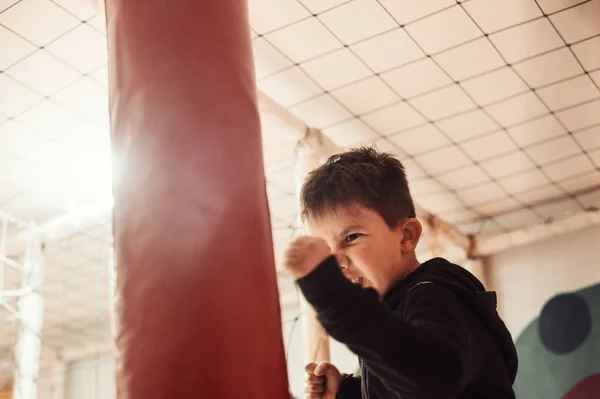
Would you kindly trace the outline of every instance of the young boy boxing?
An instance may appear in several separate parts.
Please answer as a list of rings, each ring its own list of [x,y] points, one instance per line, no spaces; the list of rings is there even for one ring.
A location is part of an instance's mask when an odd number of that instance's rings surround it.
[[[360,377],[342,374],[330,363],[307,365],[306,398],[343,399],[515,399],[512,387],[517,371],[517,357],[511,336],[496,312],[496,293],[486,292],[481,282],[463,268],[437,257],[421,264],[414,253],[423,228],[415,217],[415,210],[402,163],[393,157],[370,148],[360,148],[336,155],[310,174],[301,191],[301,212],[310,236],[297,238],[286,251],[284,268],[296,279],[303,294],[316,310],[319,320],[328,333],[358,356],[361,369]]]

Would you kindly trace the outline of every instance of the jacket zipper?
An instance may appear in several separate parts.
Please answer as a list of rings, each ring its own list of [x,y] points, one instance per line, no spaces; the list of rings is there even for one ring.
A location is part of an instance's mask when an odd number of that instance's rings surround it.
[[[361,362],[361,377],[363,382],[362,387],[362,398],[365,399],[369,399],[368,378],[367,371],[362,361]]]

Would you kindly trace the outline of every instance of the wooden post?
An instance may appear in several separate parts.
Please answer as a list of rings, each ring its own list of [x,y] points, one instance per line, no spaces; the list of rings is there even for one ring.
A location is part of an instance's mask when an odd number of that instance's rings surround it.
[[[330,349],[329,338],[326,332],[317,319],[315,311],[309,303],[302,297],[300,301],[300,305],[304,324],[303,325],[303,333],[304,355],[305,363],[315,362],[330,361]]]
[[[301,296],[300,305],[302,311],[303,325],[303,335],[304,357],[305,363],[326,361],[330,361],[330,352],[329,337],[317,319],[315,311],[305,298]],[[299,198],[301,188],[308,174],[315,169],[321,164],[320,157],[315,151],[305,146],[301,145],[298,150],[295,172],[297,193]],[[298,223],[303,233],[305,232],[301,218],[298,216]]]

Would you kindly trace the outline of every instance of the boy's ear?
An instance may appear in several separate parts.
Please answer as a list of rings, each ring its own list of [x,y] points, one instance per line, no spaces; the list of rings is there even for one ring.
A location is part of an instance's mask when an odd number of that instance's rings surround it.
[[[409,218],[403,225],[403,232],[401,245],[401,249],[403,253],[413,252],[416,248],[422,233],[422,226],[417,218]]]

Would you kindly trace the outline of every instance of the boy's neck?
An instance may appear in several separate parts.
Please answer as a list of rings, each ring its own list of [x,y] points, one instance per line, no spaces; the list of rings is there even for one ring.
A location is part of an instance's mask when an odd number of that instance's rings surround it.
[[[417,269],[420,265],[420,263],[416,257],[416,254],[412,253],[412,254],[408,260],[407,258],[407,263],[405,268],[403,268],[403,272],[402,275],[398,281],[398,282],[405,279],[405,278]]]
[[[401,268],[400,273],[393,280],[387,289],[386,293],[380,294],[382,300],[386,294],[412,273],[420,266],[420,262],[417,259],[415,254],[413,253],[407,261]]]

